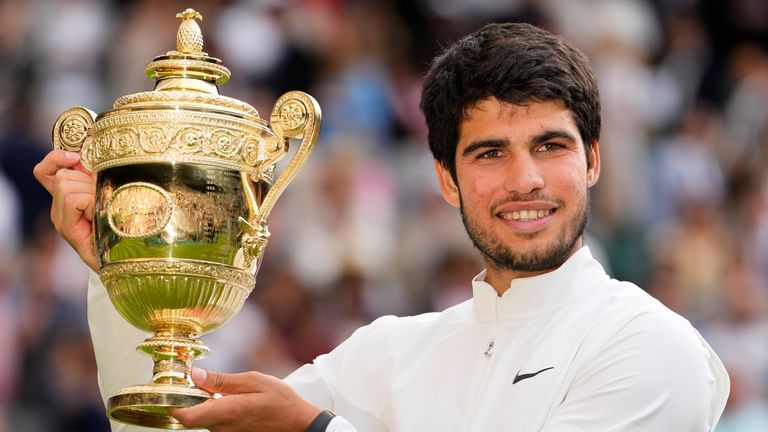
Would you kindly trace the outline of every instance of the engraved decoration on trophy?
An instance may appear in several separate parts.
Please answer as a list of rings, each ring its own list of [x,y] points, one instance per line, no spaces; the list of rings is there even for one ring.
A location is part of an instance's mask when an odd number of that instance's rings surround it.
[[[239,311],[255,284],[255,278],[269,235],[267,220],[275,202],[300,169],[317,142],[321,120],[320,107],[312,97],[300,91],[287,92],[277,100],[267,123],[251,105],[219,94],[218,86],[227,82],[231,73],[220,61],[203,52],[203,37],[196,21],[203,17],[190,8],[176,16],[182,20],[178,31],[176,50],[157,57],[145,67],[148,76],[156,81],[154,90],[123,96],[115,101],[112,108],[98,115],[83,107],[73,107],[61,113],[53,128],[53,147],[80,152],[81,164],[95,175],[94,241],[100,264],[99,275],[116,310],[131,324],[154,335],[136,347],[151,357],[155,365],[150,381],[123,389],[108,400],[107,414],[114,420],[149,427],[181,430],[183,426],[168,413],[166,408],[191,406],[209,399],[211,395],[193,384],[190,375],[193,361],[210,351],[197,337],[223,325]],[[288,152],[288,139],[301,140],[297,150],[281,171],[275,164]]]

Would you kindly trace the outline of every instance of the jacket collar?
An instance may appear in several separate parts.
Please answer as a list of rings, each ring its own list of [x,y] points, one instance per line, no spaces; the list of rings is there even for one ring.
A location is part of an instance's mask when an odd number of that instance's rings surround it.
[[[508,290],[500,297],[492,286],[485,281],[485,270],[473,279],[473,300],[475,312],[478,320],[485,321],[519,319],[528,319],[537,315],[550,313],[578,299],[591,286],[608,277],[601,265],[593,258],[588,247],[584,245],[558,268],[548,273],[530,277],[513,279]]]

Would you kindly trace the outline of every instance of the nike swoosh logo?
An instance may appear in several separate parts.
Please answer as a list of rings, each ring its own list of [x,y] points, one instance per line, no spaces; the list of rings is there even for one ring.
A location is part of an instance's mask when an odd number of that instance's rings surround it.
[[[525,379],[531,378],[543,372],[555,368],[553,367],[548,367],[534,373],[520,374],[520,370],[519,370],[514,379],[512,384],[514,384]]]

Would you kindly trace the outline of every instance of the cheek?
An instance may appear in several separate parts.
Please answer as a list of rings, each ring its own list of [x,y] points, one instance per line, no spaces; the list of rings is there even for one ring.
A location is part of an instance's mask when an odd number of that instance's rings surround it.
[[[463,198],[466,202],[472,201],[478,207],[480,207],[492,197],[493,189],[493,185],[491,176],[476,176],[467,186],[467,192]]]
[[[586,167],[582,166],[570,166],[561,172],[561,177],[559,178],[560,188],[563,194],[563,198],[568,197],[573,197],[579,199],[586,195],[587,185],[587,178]]]

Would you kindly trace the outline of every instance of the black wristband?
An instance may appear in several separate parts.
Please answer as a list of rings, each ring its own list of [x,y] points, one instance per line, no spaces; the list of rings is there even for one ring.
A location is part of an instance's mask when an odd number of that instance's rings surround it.
[[[328,426],[332,420],[335,416],[335,414],[328,410],[323,410],[325,411],[320,412],[316,418],[310,423],[305,432],[325,432]]]

